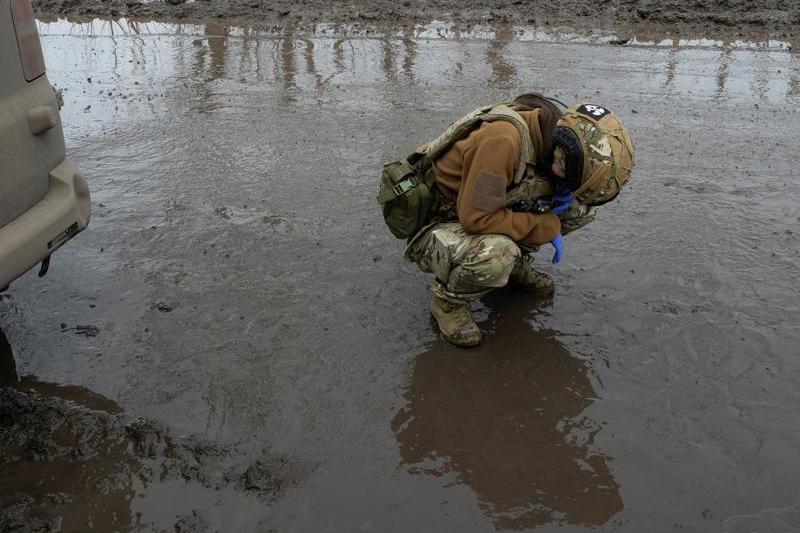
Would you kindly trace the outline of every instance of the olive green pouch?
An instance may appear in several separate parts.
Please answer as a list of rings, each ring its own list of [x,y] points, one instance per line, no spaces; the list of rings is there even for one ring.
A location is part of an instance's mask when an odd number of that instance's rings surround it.
[[[380,180],[380,189],[377,200],[382,209],[384,219],[392,234],[397,238],[408,239],[412,237],[424,226],[429,222],[435,212],[436,202],[436,197],[431,189],[431,185],[425,177],[419,175],[421,154],[415,153],[407,158],[392,162],[384,165]]]

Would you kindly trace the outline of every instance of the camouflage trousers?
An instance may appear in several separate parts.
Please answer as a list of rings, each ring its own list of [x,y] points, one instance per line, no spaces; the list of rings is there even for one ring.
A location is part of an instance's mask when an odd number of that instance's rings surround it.
[[[506,285],[515,269],[530,268],[533,258],[531,254],[523,252],[516,243],[504,235],[495,234],[469,235],[458,222],[443,222],[435,225],[412,241],[406,251],[406,257],[417,264],[423,271],[434,274],[433,290],[434,294],[452,303],[463,304],[477,299],[493,289]]]

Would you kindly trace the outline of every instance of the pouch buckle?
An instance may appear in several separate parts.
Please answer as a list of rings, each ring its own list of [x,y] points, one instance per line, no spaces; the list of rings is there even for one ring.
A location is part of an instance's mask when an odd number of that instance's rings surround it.
[[[415,187],[416,185],[411,179],[407,178],[394,185],[392,189],[396,197],[404,194]]]

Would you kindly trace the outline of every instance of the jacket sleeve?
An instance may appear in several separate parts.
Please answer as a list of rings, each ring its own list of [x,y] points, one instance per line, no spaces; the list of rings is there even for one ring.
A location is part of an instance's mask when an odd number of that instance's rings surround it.
[[[462,180],[456,203],[456,207],[459,221],[468,234],[504,234],[516,242],[531,245],[539,245],[549,242],[559,234],[561,228],[559,218],[554,214],[515,213],[506,207],[506,189],[512,182],[519,155],[520,138],[513,125],[497,123],[484,125],[484,134],[464,155]]]

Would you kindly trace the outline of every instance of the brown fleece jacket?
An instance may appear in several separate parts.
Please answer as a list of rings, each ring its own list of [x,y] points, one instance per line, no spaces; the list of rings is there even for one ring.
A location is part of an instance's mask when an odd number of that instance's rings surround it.
[[[511,212],[506,206],[506,190],[512,183],[519,157],[521,139],[518,131],[514,125],[506,121],[497,121],[484,124],[461,140],[435,162],[437,172],[436,185],[448,201],[455,205],[459,221],[468,234],[502,234],[521,244],[540,245],[550,241],[560,233],[561,226],[559,218],[551,213],[540,214]],[[520,112],[528,124],[537,154],[541,151],[542,141],[538,120],[539,110]]]

